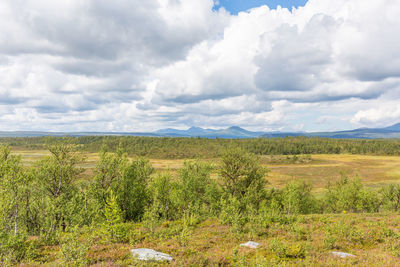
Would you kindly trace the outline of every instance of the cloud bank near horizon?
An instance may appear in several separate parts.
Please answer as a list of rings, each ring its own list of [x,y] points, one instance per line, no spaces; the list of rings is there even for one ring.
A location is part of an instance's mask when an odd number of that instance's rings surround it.
[[[311,0],[303,7],[291,10],[279,8],[271,10],[265,5],[233,16],[223,8],[213,10],[214,0],[150,0],[146,1],[128,0],[72,0],[68,1],[32,0],[4,0],[0,5],[0,130],[105,131],[148,131],[168,127],[185,128],[192,125],[215,128],[237,125],[254,130],[333,130],[363,126],[382,126],[400,121],[400,36],[400,2],[385,0],[372,0],[367,3],[361,0],[347,1]]]

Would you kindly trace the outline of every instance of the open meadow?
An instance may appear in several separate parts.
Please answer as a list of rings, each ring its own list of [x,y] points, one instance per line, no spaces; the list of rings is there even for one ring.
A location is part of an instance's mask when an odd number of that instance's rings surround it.
[[[335,182],[342,176],[359,177],[364,184],[369,187],[379,187],[387,184],[396,183],[400,183],[400,156],[365,155],[351,154],[317,154],[315,155],[299,155],[295,156],[287,155],[264,155],[260,157],[261,164],[269,170],[266,178],[272,187],[283,187],[288,181],[295,180],[303,180],[311,183],[315,191],[323,190],[329,182]],[[149,158],[151,165],[158,171],[167,171],[174,174],[182,167],[185,161],[195,161],[191,158],[185,159],[153,159]],[[47,150],[31,150],[15,149],[11,153],[21,156],[23,165],[32,166],[33,163],[50,154]],[[93,170],[99,158],[99,153],[90,152],[83,152],[85,158],[84,163],[80,165],[86,169],[84,175],[88,180],[93,174]],[[210,159],[199,160],[217,165],[219,161],[218,157]],[[136,157],[130,157],[131,160]]]

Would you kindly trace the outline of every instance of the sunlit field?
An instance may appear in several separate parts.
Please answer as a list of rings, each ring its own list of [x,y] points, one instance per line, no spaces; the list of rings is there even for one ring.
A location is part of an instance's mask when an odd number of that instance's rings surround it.
[[[391,183],[400,183],[400,156],[381,156],[365,155],[343,154],[318,154],[307,156],[311,158],[306,160],[306,156],[297,156],[298,160],[292,156],[279,155],[277,156],[260,156],[261,164],[269,170],[267,179],[272,187],[283,187],[288,181],[295,180],[304,180],[310,182],[316,191],[322,189],[330,182],[334,182],[342,176],[359,177],[366,186],[371,187],[376,187]],[[151,164],[156,170],[163,171],[168,171],[174,174],[178,169],[182,167],[185,161],[193,161],[193,159],[150,159]],[[50,154],[45,150],[22,150],[14,149],[13,153],[22,157],[23,164],[30,167],[34,162]],[[85,152],[85,161],[82,166],[87,169],[85,176],[92,174],[92,170],[99,158],[99,153],[89,153]],[[203,159],[199,161],[204,161],[216,165],[220,159]]]

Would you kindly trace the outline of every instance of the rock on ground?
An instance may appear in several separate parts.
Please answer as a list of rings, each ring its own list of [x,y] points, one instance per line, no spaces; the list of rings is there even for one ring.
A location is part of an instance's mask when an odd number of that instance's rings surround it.
[[[342,258],[352,257],[356,257],[355,255],[347,253],[341,252],[337,252],[335,251],[330,253],[333,254],[331,255]]]
[[[255,249],[259,246],[259,243],[251,241],[248,241],[248,242],[241,244],[240,243],[240,247],[246,247],[250,248]]]
[[[131,251],[132,255],[136,257],[138,260],[151,261],[167,261],[169,262],[173,260],[173,257],[167,254],[156,251],[152,249],[144,248],[140,248],[138,249],[132,249]]]

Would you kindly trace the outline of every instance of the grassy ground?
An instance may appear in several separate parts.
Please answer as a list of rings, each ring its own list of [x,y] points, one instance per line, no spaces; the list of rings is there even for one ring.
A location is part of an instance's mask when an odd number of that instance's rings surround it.
[[[359,215],[349,214],[345,215],[319,215],[297,216],[295,221],[285,224],[272,224],[263,229],[249,224],[244,232],[239,234],[232,231],[230,227],[219,225],[216,221],[208,220],[190,229],[187,239],[182,242],[180,234],[163,242],[159,237],[161,232],[169,232],[168,228],[159,227],[154,237],[147,238],[134,246],[138,247],[149,246],[176,255],[176,262],[171,265],[180,266],[196,265],[200,263],[215,266],[222,265],[263,266],[289,265],[302,266],[336,266],[340,265],[379,266],[396,266],[399,262],[399,238],[398,231],[400,224],[400,217],[396,215]],[[335,258],[329,253],[334,250],[345,251],[358,255],[354,258],[345,260]],[[260,243],[260,247],[256,249],[241,248],[237,245],[249,241],[249,239]]]
[[[108,243],[101,234],[92,229],[81,229],[79,240],[83,243],[93,240],[85,259],[91,266],[263,266],[400,266],[400,257],[400,216],[395,214],[342,214],[338,215],[302,215],[291,218],[285,223],[271,223],[264,229],[250,224],[240,233],[236,232],[229,226],[221,225],[216,219],[210,219],[185,226],[181,221],[171,222],[165,222],[151,230],[143,224],[130,225],[133,230],[128,235],[128,240],[123,243]],[[172,255],[175,260],[169,264],[165,263],[145,263],[135,260],[130,254],[130,248],[151,248]],[[60,246],[41,247],[37,257],[37,265],[41,261],[48,266],[63,266],[63,257]],[[352,253],[357,257],[343,259],[332,256],[331,251],[338,251]],[[250,240],[260,243],[260,247],[255,250],[238,246]],[[35,263],[31,262],[27,266]]]

